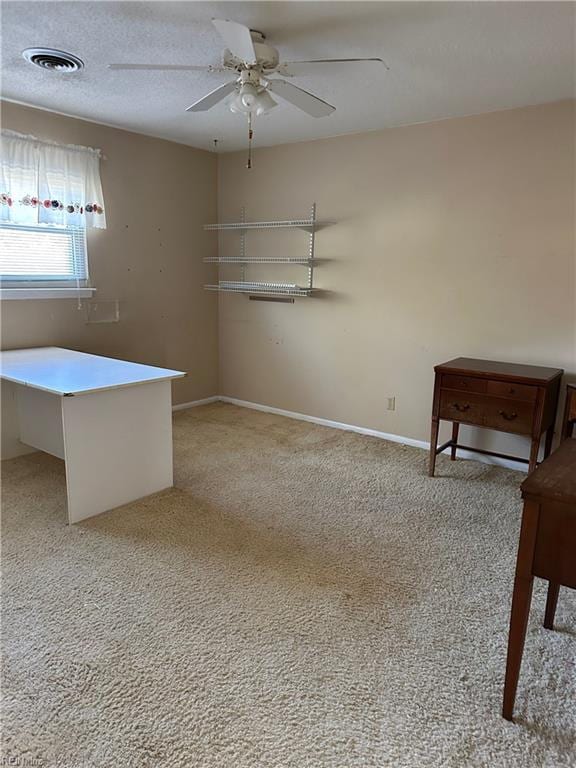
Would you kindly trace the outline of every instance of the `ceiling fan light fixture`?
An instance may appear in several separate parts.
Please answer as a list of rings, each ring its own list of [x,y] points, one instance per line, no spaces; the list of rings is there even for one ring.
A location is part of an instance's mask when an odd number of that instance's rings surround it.
[[[233,97],[228,104],[230,111],[236,114],[243,114],[246,116],[259,116],[268,113],[273,107],[277,106],[277,102],[272,98],[265,88],[257,89],[252,84],[245,84],[240,89]]]
[[[241,94],[237,91],[232,97],[228,104],[230,111],[235,114],[242,114],[247,115],[250,113],[250,109],[247,109],[243,103],[241,98]]]
[[[268,112],[272,109],[277,106],[277,102],[271,97],[269,93],[266,89],[262,89],[258,94],[257,99],[257,103],[254,111],[257,116],[269,113]]]
[[[258,92],[255,86],[250,83],[244,83],[241,87],[239,96],[242,104],[246,111],[254,111],[258,97]]]

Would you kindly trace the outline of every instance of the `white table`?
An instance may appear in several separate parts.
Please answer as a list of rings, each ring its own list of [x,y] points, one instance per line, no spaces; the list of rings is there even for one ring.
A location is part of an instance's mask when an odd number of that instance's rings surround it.
[[[69,522],[73,523],[166,488],[173,486],[171,380],[184,376],[184,372],[143,365],[54,347],[0,351],[0,377],[16,385],[20,441],[65,460]]]

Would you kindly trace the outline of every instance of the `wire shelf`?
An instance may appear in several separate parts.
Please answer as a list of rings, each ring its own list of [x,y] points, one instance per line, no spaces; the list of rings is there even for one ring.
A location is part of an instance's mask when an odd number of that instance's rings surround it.
[[[316,263],[314,259],[305,257],[301,258],[289,257],[206,257],[202,259],[206,263],[237,264],[249,264],[253,263],[272,264],[285,264],[308,265]]]
[[[251,298],[276,297],[276,301],[282,301],[279,297],[304,297],[313,295],[313,273],[316,264],[314,246],[316,229],[333,222],[319,222],[316,218],[316,203],[311,206],[310,217],[297,219],[265,221],[245,221],[245,209],[241,208],[241,221],[235,222],[203,225],[206,231],[234,231],[238,233],[240,241],[240,256],[212,256],[203,258],[204,263],[239,265],[241,279],[236,281],[221,280],[216,284],[204,285],[205,290],[220,292],[230,292],[248,294]],[[300,257],[265,256],[261,257],[246,255],[247,230],[278,230],[280,229],[301,229],[307,232],[309,241],[307,254]],[[308,278],[305,286],[288,283],[246,281],[247,266],[251,264],[271,264],[299,265],[307,267]],[[290,298],[285,298],[284,301],[290,301]]]
[[[211,231],[262,229],[297,228],[304,229],[312,229],[321,225],[321,223],[312,219],[302,219],[278,221],[242,222],[210,224],[204,225],[204,230]]]
[[[310,296],[313,290],[310,288],[304,288],[294,284],[257,282],[244,282],[221,281],[217,284],[203,286],[207,290],[222,292],[230,292],[255,295],[282,296],[298,296],[303,297]]]

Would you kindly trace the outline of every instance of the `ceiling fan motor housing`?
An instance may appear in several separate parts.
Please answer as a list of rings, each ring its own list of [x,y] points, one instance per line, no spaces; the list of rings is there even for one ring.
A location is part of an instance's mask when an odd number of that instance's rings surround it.
[[[254,46],[258,63],[253,68],[261,70],[273,70],[279,65],[279,55],[277,49],[265,43],[258,40],[254,40]],[[242,70],[246,68],[246,64],[240,59],[232,54],[230,50],[225,49],[223,56],[223,66],[232,69]]]
[[[243,85],[250,84],[256,87],[260,86],[260,76],[258,71],[253,69],[244,69],[240,74],[239,82]]]

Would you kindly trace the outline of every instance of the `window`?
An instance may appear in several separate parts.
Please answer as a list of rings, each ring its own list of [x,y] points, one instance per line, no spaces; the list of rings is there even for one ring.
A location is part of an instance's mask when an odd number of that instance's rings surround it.
[[[90,295],[94,289],[89,287],[86,242],[86,228],[106,229],[106,221],[99,170],[100,150],[72,145],[60,145],[3,129],[0,159],[0,298],[64,298]]]
[[[0,278],[3,287],[54,287],[58,286],[71,287],[87,284],[88,278],[85,229],[39,225],[28,226],[9,224],[1,224],[0,229]]]

